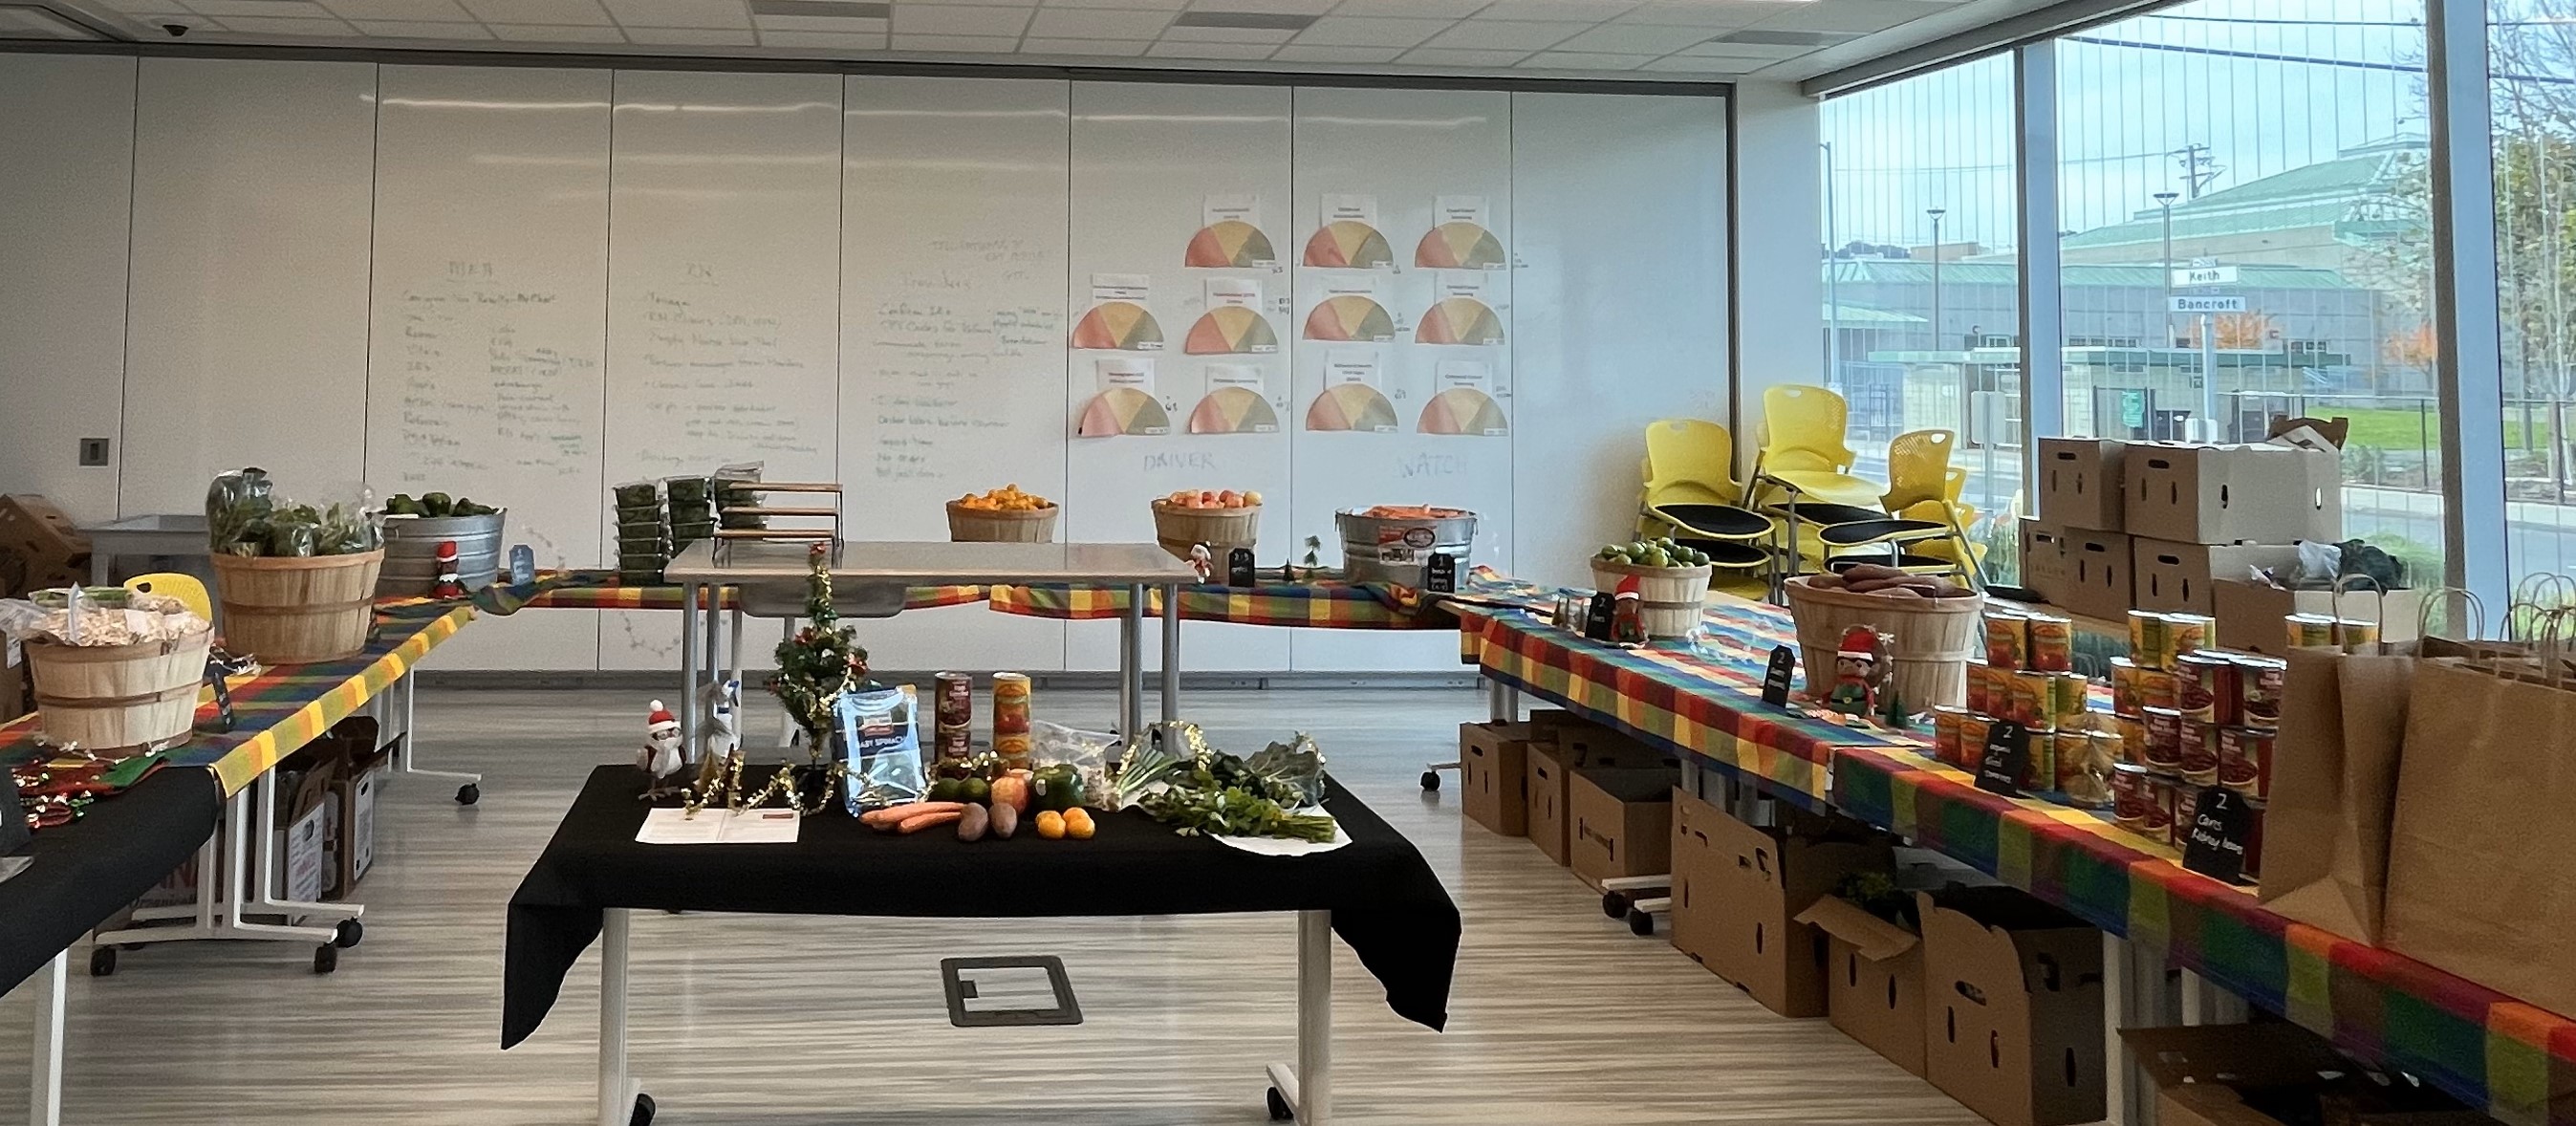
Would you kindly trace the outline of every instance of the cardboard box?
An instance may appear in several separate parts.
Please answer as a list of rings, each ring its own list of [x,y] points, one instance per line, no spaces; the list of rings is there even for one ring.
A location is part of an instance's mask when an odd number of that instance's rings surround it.
[[[378,791],[391,772],[391,751],[381,751],[352,766],[332,783],[329,851],[337,877],[332,882],[332,898],[345,899],[354,895],[356,886],[371,868],[375,853],[375,819]]]
[[[1821,929],[1828,938],[1827,1014],[1831,1025],[1916,1076],[1924,1075],[1926,1053],[1922,949],[1919,935],[1830,893],[1799,914],[1796,921]]]
[[[2050,604],[2062,606],[2069,590],[2065,544],[2067,530],[2055,523],[2025,516],[2020,522],[2020,584],[2037,594]]]
[[[2105,1115],[2105,1058],[2101,931],[2012,888],[1984,887],[1918,894],[1923,936],[1926,1008],[1926,1079],[1999,1126],[2069,1126],[2100,1121]]]
[[[2489,1126],[2495,1121],[2428,1089],[2376,1081],[2318,1037],[2292,1024],[2270,1023],[2123,1029],[2121,1037],[2156,1090],[2156,1120],[2160,1126],[2282,1126],[2286,1123],[2323,1123],[2339,1126]]]
[[[1776,1013],[1791,1017],[1826,1016],[1828,942],[1822,933],[1797,918],[1853,871],[1891,869],[1893,856],[1885,840],[1846,840],[1803,823],[1787,828],[1755,827],[1728,816],[1707,822],[1713,871],[1708,890],[1717,933],[1703,963]]]
[[[1566,809],[1570,794],[1570,769],[1561,763],[1557,744],[1533,741],[1525,747],[1526,772],[1524,832],[1548,859],[1562,866],[1568,863],[1569,820]]]
[[[2382,595],[2374,590],[2348,590],[2339,597],[2330,590],[2282,590],[2248,580],[2221,576],[2210,581],[2219,638],[2227,648],[2281,656],[2288,647],[2288,631],[2283,619],[2292,614],[2325,614],[2347,619],[2379,622],[2382,639],[2391,643],[2417,640],[2427,593],[2421,590],[2395,590]]]
[[[2039,517],[2062,527],[2117,531],[2123,528],[2122,460],[2126,442],[2086,438],[2040,438],[2036,453],[2040,478],[2035,493]]]
[[[288,793],[280,794],[287,807],[279,810],[280,825],[272,842],[272,853],[278,865],[275,885],[282,899],[315,903],[331,890],[336,874],[328,855],[331,784],[334,772],[324,768],[307,771]]]
[[[2131,535],[2176,542],[2213,544],[2341,540],[2340,459],[2333,451],[2264,444],[2219,446],[2154,443],[2131,445],[2123,455],[2124,529]]]
[[[1672,797],[1679,773],[1671,766],[1637,767],[1582,766],[1574,769],[1566,809],[1568,866],[1587,883],[1598,888],[1603,880],[1620,877],[1666,875],[1671,869]]]
[[[1527,795],[1527,751],[1532,731],[1528,724],[1490,723],[1460,724],[1459,755],[1463,810],[1467,818],[1502,836],[1522,836],[1526,833]]]
[[[1674,758],[1663,750],[1601,725],[1578,720],[1554,725],[1547,729],[1562,761],[1571,767],[1647,768],[1672,764]],[[1539,738],[1538,729],[1533,729],[1533,741]]]
[[[43,496],[32,494],[0,495],[0,550],[19,555],[35,562],[52,561],[67,562],[88,556],[90,548],[87,539],[68,516]]]
[[[2119,622],[2133,605],[2133,539],[2125,533],[2084,528],[2062,529],[2063,561],[2062,597],[2052,597],[2052,603],[2073,614]]]
[[[2132,541],[2135,608],[2212,615],[2215,610],[2213,583],[2219,578],[2245,575],[2250,568],[2296,566],[2298,549],[2293,545],[2265,544],[2208,544],[2139,538]],[[2219,643],[2234,648],[2234,640],[2222,629]],[[2271,634],[2283,634],[2278,627]]]
[[[1677,787],[1672,800],[1672,836],[1669,849],[1671,866],[1670,907],[1667,923],[1669,941],[1676,950],[1703,964],[1713,965],[1723,932],[1719,924],[1721,866],[1715,842],[1723,832],[1715,823],[1734,820],[1719,806]]]
[[[7,657],[18,658],[13,660],[0,660],[0,722],[6,722],[25,715],[32,709],[26,690],[27,685],[26,662],[14,643],[0,641],[0,645],[8,645]]]

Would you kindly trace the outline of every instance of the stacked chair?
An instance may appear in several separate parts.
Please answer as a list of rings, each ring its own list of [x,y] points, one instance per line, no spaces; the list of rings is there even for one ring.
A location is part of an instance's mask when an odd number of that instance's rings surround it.
[[[1775,520],[1744,506],[1744,490],[1734,476],[1732,438],[1726,427],[1700,420],[1668,419],[1648,425],[1638,530],[1643,537],[1666,536],[1708,553],[1711,559],[1713,588],[1757,598],[1771,593],[1778,579]]]

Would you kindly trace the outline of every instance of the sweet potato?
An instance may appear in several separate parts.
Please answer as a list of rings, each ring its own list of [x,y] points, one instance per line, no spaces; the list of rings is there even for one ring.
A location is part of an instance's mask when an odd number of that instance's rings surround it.
[[[1804,580],[1810,588],[1839,590],[1847,588],[1848,582],[1843,576],[1830,573],[1825,573],[1808,576]]]
[[[1897,568],[1873,563],[1858,563],[1845,568],[1842,573],[1845,579],[1854,583],[1874,580],[1908,577],[1905,572]]]
[[[1847,589],[1853,593],[1876,593],[1903,585],[1898,578],[1875,577],[1864,579],[1856,579],[1850,582]]]

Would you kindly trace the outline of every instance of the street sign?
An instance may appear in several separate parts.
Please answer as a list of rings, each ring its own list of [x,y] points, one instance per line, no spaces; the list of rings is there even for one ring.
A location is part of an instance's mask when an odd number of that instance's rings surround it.
[[[2189,264],[2193,267],[2198,268],[2212,267],[2217,265],[2216,259],[2209,257],[2194,257]]]
[[[2241,296],[2189,296],[2177,295],[2169,298],[2169,311],[2175,313],[2242,313],[2246,311],[2246,299]]]
[[[2231,265],[2183,268],[2176,268],[2171,271],[2171,284],[2178,287],[2234,284],[2238,282],[2238,267]]]

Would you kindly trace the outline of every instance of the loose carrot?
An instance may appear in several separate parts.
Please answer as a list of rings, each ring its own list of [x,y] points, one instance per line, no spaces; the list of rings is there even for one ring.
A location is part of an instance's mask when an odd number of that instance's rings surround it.
[[[962,819],[964,815],[962,809],[923,813],[900,822],[898,828],[901,833],[908,834],[925,829],[956,822]]]
[[[863,824],[874,828],[889,829],[912,817],[935,812],[962,812],[964,802],[919,802],[881,808],[863,813],[860,818]]]

